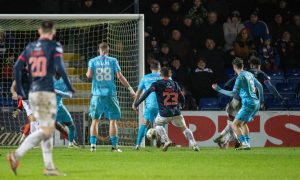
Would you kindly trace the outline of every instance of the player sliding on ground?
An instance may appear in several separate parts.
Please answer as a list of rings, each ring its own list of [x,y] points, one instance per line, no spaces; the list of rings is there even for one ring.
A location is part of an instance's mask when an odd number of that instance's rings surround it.
[[[227,91],[220,88],[217,84],[212,84],[212,88],[220,93],[231,97],[238,93],[241,98],[242,103],[242,107],[236,115],[234,120],[232,124],[232,128],[234,132],[236,137],[242,145],[239,149],[244,150],[251,150],[249,134],[249,129],[247,123],[253,120],[253,118],[260,108],[260,104],[263,104],[263,87],[254,76],[252,73],[243,70],[244,65],[243,64],[243,60],[239,58],[235,58],[233,61],[233,68],[235,72],[238,75],[233,89],[232,91]],[[259,93],[259,99],[257,98],[256,91],[256,87]]]
[[[169,145],[170,147],[172,143],[167,134],[163,126],[171,122],[175,126],[181,128],[185,136],[191,144],[194,151],[199,151],[199,148],[196,143],[191,130],[187,128],[185,121],[180,111],[180,104],[184,104],[185,99],[178,84],[174,81],[170,79],[172,73],[170,69],[164,66],[161,70],[161,77],[162,79],[152,83],[151,87],[145,91],[141,98],[135,102],[132,106],[133,109],[136,110],[140,103],[144,101],[152,92],[155,92],[159,109],[159,115],[156,117],[155,122],[156,127],[155,128],[161,140],[164,145],[162,150],[167,152]]]
[[[68,134],[68,138],[69,144],[68,146],[69,148],[78,147],[78,145],[75,140],[76,134],[76,130],[74,122],[69,112],[65,106],[64,105],[62,99],[62,97],[71,98],[73,94],[67,91],[68,90],[66,85],[58,72],[56,72],[54,80],[54,85],[56,96],[57,108],[57,112],[56,121],[60,124],[67,126],[69,130]]]
[[[40,38],[36,41],[28,44],[26,48],[19,57],[14,67],[15,78],[16,80],[17,94],[23,98],[27,98],[22,85],[22,75],[21,71],[25,63],[28,64],[31,81],[29,96],[29,102],[32,108],[32,111],[35,118],[39,123],[39,130],[29,135],[16,151],[8,154],[7,158],[10,164],[12,170],[16,175],[20,159],[31,149],[41,143],[41,147],[43,155],[45,169],[43,173],[47,176],[54,176],[65,175],[57,170],[54,165],[52,157],[53,143],[53,136],[55,120],[57,110],[56,105],[56,99],[54,91],[53,78],[56,71],[60,73],[69,90],[74,93],[74,89],[71,85],[64,68],[62,56],[63,50],[61,44],[53,40],[55,33],[55,29],[53,23],[49,21],[44,21],[38,31],[39,32]]]
[[[228,123],[227,125],[217,138],[214,139],[214,143],[215,141],[221,148],[225,146],[230,140],[234,139],[234,137],[232,133],[231,123],[234,119],[235,116],[240,109],[242,104],[241,103],[241,99],[237,93],[236,95],[234,95],[232,100],[228,104],[226,108],[226,112],[228,113]],[[256,57],[252,57],[249,61],[250,65],[250,70],[249,70],[260,83],[265,85],[270,93],[277,99],[281,100],[283,104],[287,104],[283,98],[278,92],[274,86],[272,85],[270,77],[264,72],[261,69],[261,63],[260,59]],[[235,76],[226,83],[225,82],[225,86],[232,86],[236,80],[237,76]],[[260,107],[263,108],[264,106]]]
[[[153,92],[146,98],[144,112],[144,118],[143,123],[139,128],[139,129],[137,137],[135,149],[138,150],[140,149],[140,145],[143,139],[144,138],[148,128],[152,125],[153,121],[156,117],[158,114],[158,107],[155,93]],[[149,89],[153,82],[155,82],[160,79],[161,79],[160,74],[160,64],[158,61],[154,60],[150,63],[150,68],[152,73],[145,75],[141,81],[138,87],[138,89],[136,93],[136,97],[134,101],[134,103],[138,100],[141,95],[143,91]]]
[[[118,147],[118,132],[117,121],[121,119],[121,113],[118,100],[117,95],[116,87],[114,78],[116,77],[121,83],[125,87],[129,90],[132,97],[135,98],[135,92],[121,72],[117,59],[113,57],[108,56],[109,50],[108,44],[103,42],[99,45],[99,49],[100,55],[90,60],[88,64],[88,70],[86,74],[87,78],[92,78],[92,96],[90,104],[90,115],[92,119],[92,123],[90,129],[90,136],[91,152],[96,151],[96,137],[98,134],[98,127],[99,121],[103,115],[110,120],[109,128],[109,132],[110,138],[112,145],[112,152],[122,152]]]

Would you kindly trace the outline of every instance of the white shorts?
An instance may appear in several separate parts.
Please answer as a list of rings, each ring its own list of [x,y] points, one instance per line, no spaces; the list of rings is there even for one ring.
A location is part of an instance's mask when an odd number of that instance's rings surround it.
[[[29,100],[22,100],[22,102],[23,108],[24,108],[27,115],[27,117],[31,115],[32,114],[32,110],[30,104],[29,105]]]
[[[54,127],[56,116],[57,111],[56,102],[56,96],[54,92],[31,92],[33,93],[29,93],[29,100],[32,110],[33,115],[38,122],[39,122],[39,126],[49,127]]]
[[[170,122],[175,126],[178,127],[182,127],[186,126],[185,121],[183,116],[181,115],[170,117],[162,117],[159,115],[158,115],[155,120],[155,125],[163,126],[164,125]]]

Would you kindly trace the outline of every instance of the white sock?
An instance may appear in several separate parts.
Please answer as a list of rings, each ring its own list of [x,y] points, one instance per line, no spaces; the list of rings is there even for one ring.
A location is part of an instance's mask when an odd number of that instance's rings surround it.
[[[221,133],[222,136],[226,136],[229,132],[230,134],[230,132],[232,128],[231,127],[231,123],[228,122],[226,127],[225,127]]]
[[[162,126],[157,126],[155,127],[158,134],[160,135],[161,139],[162,142],[165,143],[169,141],[169,138],[165,130]]]
[[[53,142],[53,137],[51,134],[51,137],[42,141],[41,146],[43,154],[44,164],[46,169],[55,169],[53,162],[52,156]]]
[[[188,128],[184,130],[183,133],[185,136],[189,141],[189,142],[192,146],[196,145],[196,143],[193,135],[190,129],[189,130]]]
[[[21,159],[19,158],[23,157],[26,152],[34,147],[38,146],[40,143],[45,137],[42,131],[43,130],[39,130],[29,135],[20,146],[16,151],[15,153],[16,159]]]

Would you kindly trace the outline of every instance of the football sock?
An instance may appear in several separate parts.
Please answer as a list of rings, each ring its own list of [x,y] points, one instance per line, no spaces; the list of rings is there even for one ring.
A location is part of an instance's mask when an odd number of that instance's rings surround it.
[[[155,127],[156,129],[158,134],[160,135],[161,139],[162,142],[165,143],[169,141],[169,139],[165,130],[162,126],[157,126]]]
[[[113,148],[117,148],[118,142],[118,137],[116,136],[110,136],[110,138],[112,145]]]
[[[75,126],[73,122],[72,122],[68,124],[69,133],[68,134],[68,138],[69,142],[73,142],[73,141],[75,138]],[[96,142],[95,143],[96,145]]]
[[[246,144],[246,140],[244,135],[240,135],[239,137],[239,141],[244,145]]]
[[[139,129],[137,138],[136,143],[136,145],[140,145],[142,141],[142,140],[145,135],[147,131],[147,126],[144,124],[142,124]]]
[[[96,136],[92,136],[94,135],[90,136],[90,142],[91,146],[96,145]]]
[[[30,124],[29,120],[27,120],[25,126],[24,124],[24,129],[23,134],[26,136],[28,136],[30,131]]]
[[[60,124],[60,123],[56,121],[55,124],[55,128],[63,135],[64,139],[67,139],[68,141],[68,133],[66,129],[65,127],[64,129],[64,126]]]
[[[15,153],[16,157],[16,159],[20,159],[27,151],[34,147],[38,146],[41,141],[45,138],[43,133],[42,130],[38,130],[28,136],[16,151]]]
[[[249,134],[248,134],[244,135],[244,136],[246,143],[250,144],[250,139]]]
[[[225,136],[226,134],[230,133],[231,129],[231,125],[229,124],[227,124],[227,125],[223,130],[221,133],[221,135]]]
[[[190,129],[188,129],[188,128],[184,130],[183,133],[185,136],[189,141],[192,146],[196,145],[196,143],[193,135]]]
[[[51,137],[42,141],[41,146],[43,154],[44,164],[46,169],[55,169],[53,162],[52,156],[53,144],[53,137],[51,134]]]

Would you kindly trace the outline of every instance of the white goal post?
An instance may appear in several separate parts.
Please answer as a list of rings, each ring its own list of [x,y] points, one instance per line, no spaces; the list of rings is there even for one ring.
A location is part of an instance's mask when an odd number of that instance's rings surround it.
[[[64,99],[64,102],[71,114],[77,127],[78,140],[80,144],[87,144],[88,130],[87,126],[90,121],[88,114],[91,89],[91,81],[86,78],[85,75],[88,60],[98,55],[97,51],[99,42],[106,41],[110,47],[110,55],[117,58],[121,67],[122,72],[134,89],[137,89],[138,84],[144,74],[144,14],[1,14],[0,19],[0,88],[0,146],[4,146],[17,145],[20,136],[21,136],[25,122],[27,118],[25,112],[21,112],[17,118],[13,118],[12,114],[17,107],[17,102],[13,100],[9,89],[13,80],[12,67],[17,57],[28,43],[38,39],[37,30],[43,20],[52,20],[57,30],[56,40],[63,44],[65,65],[67,71],[76,90],[74,98],[70,99]],[[122,116],[119,126],[120,145],[134,145],[138,128],[143,115],[143,108],[140,108],[138,114],[131,109],[132,100],[127,89],[122,86],[118,81],[116,81]],[[98,144],[108,144],[108,129],[107,124],[104,120],[99,127],[100,132],[98,140]],[[57,137],[58,143],[64,142]]]

